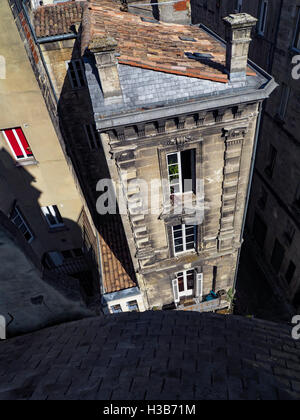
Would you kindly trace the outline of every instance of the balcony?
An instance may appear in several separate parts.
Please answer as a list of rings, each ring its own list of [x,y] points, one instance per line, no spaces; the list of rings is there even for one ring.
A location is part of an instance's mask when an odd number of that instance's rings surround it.
[[[221,297],[210,301],[204,302],[200,302],[198,298],[194,298],[184,303],[177,306],[176,310],[186,311],[205,312],[213,312],[227,308],[228,308],[229,304],[228,301]]]

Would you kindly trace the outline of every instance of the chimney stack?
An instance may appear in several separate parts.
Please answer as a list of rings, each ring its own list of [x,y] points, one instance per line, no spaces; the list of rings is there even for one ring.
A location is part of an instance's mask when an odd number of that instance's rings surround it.
[[[118,69],[118,61],[116,57],[116,53],[117,41],[110,37],[95,37],[89,45],[89,50],[94,54],[101,84],[102,91],[105,99],[116,99],[114,100],[122,99],[122,92],[120,84]]]
[[[190,0],[179,0],[176,2],[169,4],[167,0],[156,0],[156,2],[160,4],[158,5],[159,13],[159,20],[164,22],[180,24],[186,24],[186,25],[191,23],[191,9]]]
[[[246,81],[247,65],[248,57],[251,40],[251,32],[257,21],[257,19],[246,13],[240,13],[238,14],[232,14],[223,19],[226,27],[226,39],[227,43],[226,58],[226,69],[229,75],[230,81],[235,82]]]

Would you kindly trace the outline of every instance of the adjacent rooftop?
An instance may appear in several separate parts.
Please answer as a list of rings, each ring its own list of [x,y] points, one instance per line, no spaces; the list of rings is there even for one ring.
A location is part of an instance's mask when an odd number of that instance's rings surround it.
[[[117,42],[116,54],[119,54],[118,59],[119,64],[124,64],[145,69],[149,69],[167,73],[226,83],[229,79],[225,71],[225,50],[223,45],[198,27],[160,22],[129,13],[120,11],[120,2],[112,0],[88,0],[84,6],[82,45],[82,54],[88,48],[95,38],[114,38]],[[248,75],[257,74],[248,68]]]
[[[37,38],[40,38],[74,33],[74,29],[72,26],[81,22],[83,13],[83,6],[85,2],[71,1],[65,3],[53,4],[37,8],[34,14],[34,24]]]
[[[57,326],[5,341],[0,343],[0,400],[8,399],[47,400],[60,399],[85,400],[225,400],[300,400],[300,343],[291,338],[291,326],[238,317],[182,312],[150,312],[128,313],[86,319]]]

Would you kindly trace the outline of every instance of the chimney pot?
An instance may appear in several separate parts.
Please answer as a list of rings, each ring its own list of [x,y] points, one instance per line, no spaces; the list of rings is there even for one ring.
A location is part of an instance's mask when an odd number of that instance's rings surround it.
[[[223,19],[226,27],[226,39],[227,43],[226,58],[226,69],[232,82],[246,81],[247,66],[250,43],[251,43],[251,32],[257,21],[257,19],[246,13],[240,13],[238,14],[231,14]]]

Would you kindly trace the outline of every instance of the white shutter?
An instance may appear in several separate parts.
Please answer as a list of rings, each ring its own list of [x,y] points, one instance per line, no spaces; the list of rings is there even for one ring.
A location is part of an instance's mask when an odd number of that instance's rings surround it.
[[[174,298],[174,302],[177,303],[180,301],[179,296],[179,290],[178,283],[178,279],[174,279],[173,281],[172,279],[172,283]]]
[[[196,278],[196,297],[202,297],[203,291],[203,273],[197,273]]]

